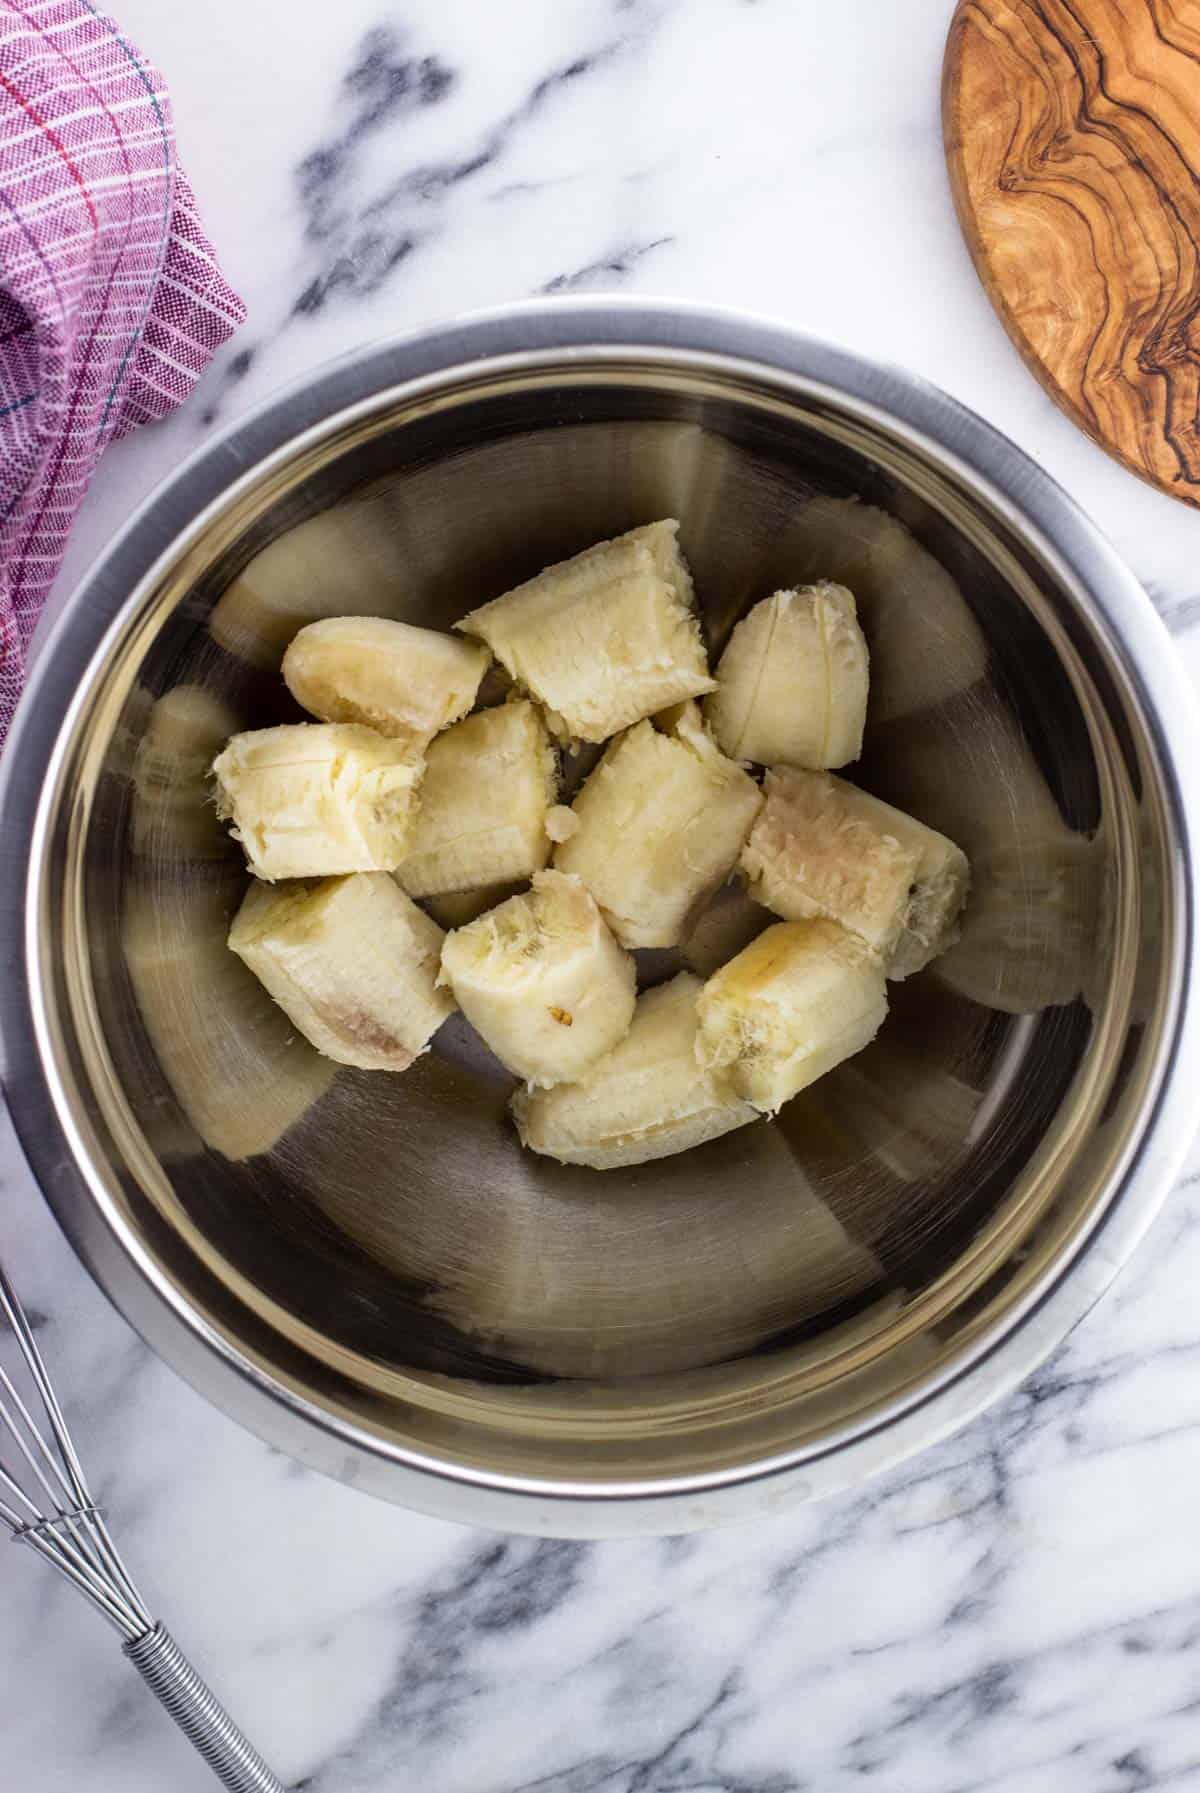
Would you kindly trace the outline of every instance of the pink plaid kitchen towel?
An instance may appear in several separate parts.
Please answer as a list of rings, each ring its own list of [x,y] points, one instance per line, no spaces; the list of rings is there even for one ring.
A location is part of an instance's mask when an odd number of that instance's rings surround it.
[[[161,418],[186,396],[214,353],[242,320],[244,307],[222,277],[197,217],[193,195],[176,161],[169,104],[160,74],[89,0],[0,0],[0,742],[7,730],[24,678],[26,653],[36,619],[61,560],[66,537],[104,445],[143,422]]]

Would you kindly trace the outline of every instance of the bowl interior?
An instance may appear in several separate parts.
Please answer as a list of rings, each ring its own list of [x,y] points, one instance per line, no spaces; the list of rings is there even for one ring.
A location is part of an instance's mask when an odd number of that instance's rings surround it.
[[[376,401],[243,481],[134,602],[87,681],[59,784],[58,950],[53,993],[76,1099],[110,1169],[111,1199],[192,1309],[257,1368],[396,1449],[517,1477],[655,1480],[818,1443],[941,1375],[1078,1243],[1106,1200],[1154,1071],[1164,853],[1156,783],[1110,646],[1016,526],[923,443],[831,395],[693,358],[609,353],[484,368]],[[403,1078],[335,1068],[302,1041],[223,943],[246,876],[208,801],[207,765],[232,730],[300,717],[278,675],[283,646],[301,623],[326,614],[381,614],[444,629],[469,608],[593,541],[662,515],[679,516],[713,656],[748,605],[779,587],[826,575],[853,587],[872,652],[867,751],[849,776],[953,836],[971,856],[975,882],[960,944],[934,968],[891,990],[892,1014],[876,1043],[765,1122],[673,1160],[601,1175],[524,1154],[505,1118],[512,1081],[456,1018]],[[671,954],[643,955],[647,983],[675,969]],[[719,915],[696,952],[721,952]]]

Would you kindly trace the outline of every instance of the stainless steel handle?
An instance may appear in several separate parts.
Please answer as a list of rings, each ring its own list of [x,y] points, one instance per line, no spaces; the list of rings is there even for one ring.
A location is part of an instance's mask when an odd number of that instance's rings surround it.
[[[230,1793],[287,1793],[287,1789],[241,1732],[160,1622],[122,1648],[154,1693]]]

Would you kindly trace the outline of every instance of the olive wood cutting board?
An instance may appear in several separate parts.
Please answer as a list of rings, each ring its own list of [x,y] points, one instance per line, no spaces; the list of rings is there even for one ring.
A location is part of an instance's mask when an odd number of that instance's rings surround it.
[[[958,216],[978,273],[1018,349],[1051,396],[1098,444],[1139,475],[1175,497],[1200,506],[1200,0],[960,0],[951,27],[944,66],[942,102],[945,149]]]

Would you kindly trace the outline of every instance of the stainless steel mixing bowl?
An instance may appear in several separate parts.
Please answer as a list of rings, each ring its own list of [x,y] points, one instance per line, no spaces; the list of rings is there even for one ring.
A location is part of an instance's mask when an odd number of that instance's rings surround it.
[[[130,1320],[190,1380],[269,1440],[350,1482],[450,1517],[560,1534],[687,1529],[841,1486],[944,1433],[1019,1379],[1090,1305],[1148,1222],[1186,1149],[1195,1105],[1198,1012],[1190,997],[1195,905],[1196,726],[1167,638],[1130,573],[1058,489],[986,426],[923,384],[769,325],[695,310],[604,301],[521,307],[361,351],[290,391],[204,448],[147,504],[76,594],[39,663],[5,759],[3,1027],[11,1107],[40,1184],[85,1261]],[[975,886],[961,944],[935,968],[893,989],[893,1013],[876,1044],[765,1122],[677,1159],[605,1175],[522,1154],[504,1116],[510,1080],[455,1021],[402,1079],[337,1069],[311,1052],[222,943],[245,873],[206,800],[205,767],[228,731],[295,715],[277,672],[283,642],[309,616],[366,610],[440,627],[548,562],[642,520],[678,514],[715,652],[746,605],[780,585],[827,573],[856,589],[874,660],[867,752],[854,776],[958,839],[974,860]]]

